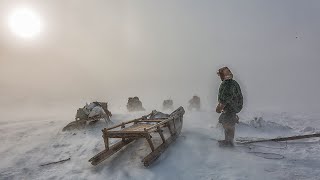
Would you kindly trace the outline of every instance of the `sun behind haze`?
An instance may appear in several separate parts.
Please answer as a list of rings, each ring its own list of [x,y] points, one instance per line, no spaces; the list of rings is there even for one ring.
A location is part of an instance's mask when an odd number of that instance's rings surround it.
[[[42,29],[42,26],[40,18],[35,12],[28,8],[24,7],[20,7],[15,9],[14,9],[9,16],[8,20],[8,24],[12,32],[16,35],[23,38],[29,38],[34,37],[40,33]]]
[[[71,104],[68,108],[72,110],[88,101],[108,101],[111,108],[125,108],[127,97],[138,96],[146,108],[159,109],[164,99],[172,99],[175,105],[185,105],[193,95],[198,95],[204,108],[214,111],[216,104],[218,89],[221,81],[215,72],[221,67],[228,66],[241,86],[245,97],[245,107],[249,110],[258,109],[284,111],[319,111],[320,87],[317,79],[320,75],[319,66],[320,48],[320,1],[285,0],[281,1],[173,1],[167,0],[159,1],[79,0],[60,1],[54,0],[0,0],[0,100],[5,107],[32,103],[42,105],[46,103]]]

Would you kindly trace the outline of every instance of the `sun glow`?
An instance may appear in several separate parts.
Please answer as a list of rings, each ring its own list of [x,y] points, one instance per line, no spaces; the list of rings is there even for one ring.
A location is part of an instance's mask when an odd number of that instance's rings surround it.
[[[18,8],[20,9],[15,9],[10,15],[8,20],[8,24],[11,30],[14,34],[23,38],[29,38],[33,37],[41,32],[42,28],[42,26],[40,18],[36,13],[29,9],[25,8]]]

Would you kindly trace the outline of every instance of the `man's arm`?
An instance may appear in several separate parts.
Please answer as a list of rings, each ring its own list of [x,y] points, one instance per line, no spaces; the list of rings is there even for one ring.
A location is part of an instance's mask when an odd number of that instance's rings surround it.
[[[221,113],[226,105],[232,101],[234,94],[234,85],[233,87],[232,83],[229,82],[222,85],[225,86],[221,88],[221,91],[219,97],[219,103],[216,108],[216,112],[219,113]]]

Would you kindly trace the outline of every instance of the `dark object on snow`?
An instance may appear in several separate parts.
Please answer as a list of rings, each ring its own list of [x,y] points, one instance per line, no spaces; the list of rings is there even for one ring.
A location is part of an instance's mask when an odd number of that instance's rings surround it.
[[[83,128],[86,124],[87,122],[94,123],[101,119],[104,119],[107,124],[109,124],[113,122],[109,119],[112,115],[110,111],[108,109],[108,103],[104,102],[93,102],[88,105],[87,103],[83,108],[80,108],[78,109],[75,117],[75,121],[70,122],[68,125],[63,128],[63,131],[70,130],[77,128]]]
[[[200,109],[200,97],[196,96],[192,96],[194,97],[190,100],[189,101],[188,111],[189,110],[192,111],[190,110],[196,109],[198,112]]]
[[[173,104],[173,100],[169,100],[171,99],[167,100],[164,100],[163,103],[163,110],[173,110],[174,109]]]
[[[136,111],[145,111],[145,110],[142,105],[142,103],[137,96],[135,97],[129,97],[128,99],[127,108],[129,112]]]
[[[70,160],[71,159],[69,156],[69,158],[61,160],[60,161],[52,162],[40,165],[40,166],[44,166],[54,164],[60,163]]]
[[[219,147],[234,147],[234,145],[232,141],[222,140],[218,140]]]
[[[261,142],[276,141],[274,142],[282,141],[295,140],[309,138],[320,137],[320,133],[315,133],[317,134],[301,135],[298,136],[284,137],[269,139],[265,139],[252,141],[248,141],[238,142],[241,144],[245,144],[256,143]]]
[[[96,165],[100,163],[122,149],[125,146],[133,141],[141,138],[145,138],[148,143],[150,147],[152,152],[145,157],[142,161],[144,166],[148,166],[158,158],[179,135],[181,131],[183,123],[183,116],[185,112],[182,106],[177,109],[169,115],[162,113],[159,115],[165,115],[165,117],[159,118],[155,117],[155,115],[160,114],[155,111],[146,116],[119,124],[110,128],[106,128],[102,129],[105,146],[105,150],[104,150],[93,157],[88,161],[93,165]],[[157,133],[161,136],[162,144],[155,148],[152,139],[151,133]],[[117,138],[121,139],[119,142],[109,146],[109,138]]]

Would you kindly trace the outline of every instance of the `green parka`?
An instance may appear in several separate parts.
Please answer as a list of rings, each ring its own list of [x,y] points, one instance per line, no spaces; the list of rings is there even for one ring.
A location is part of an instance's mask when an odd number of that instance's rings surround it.
[[[224,111],[229,114],[230,113],[238,113],[242,110],[243,104],[243,98],[241,90],[239,85],[235,80],[231,79],[227,79],[222,82],[219,89],[218,102],[224,105],[225,105]]]

